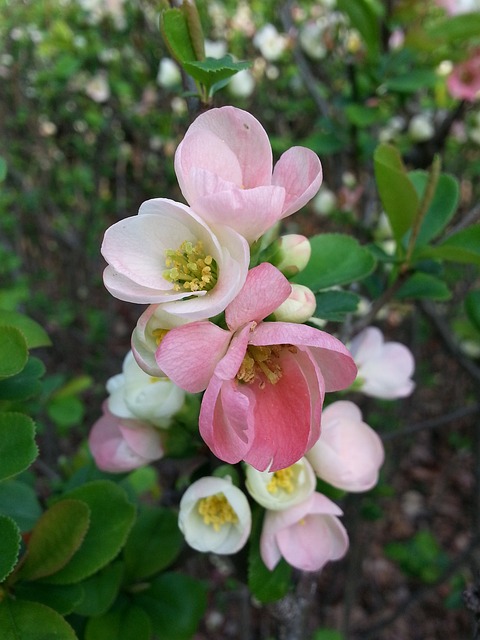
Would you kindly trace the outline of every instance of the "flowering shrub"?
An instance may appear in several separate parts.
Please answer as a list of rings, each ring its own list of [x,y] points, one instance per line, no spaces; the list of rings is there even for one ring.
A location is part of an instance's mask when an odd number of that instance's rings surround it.
[[[355,522],[379,516],[384,498],[396,494],[399,485],[387,483],[393,457],[381,441],[403,434],[395,425],[409,419],[405,397],[420,396],[431,381],[438,343],[429,362],[418,360],[418,347],[426,330],[415,313],[434,320],[436,332],[474,378],[480,341],[478,186],[479,144],[478,2],[386,3],[338,0],[287,4],[277,12],[266,3],[258,12],[245,2],[179,3],[174,7],[106,0],[70,0],[60,3],[7,3],[1,27],[0,71],[6,107],[0,125],[6,143],[0,152],[0,276],[7,276],[0,293],[0,634],[35,640],[50,637],[84,640],[189,640],[200,624],[214,632],[215,620],[204,612],[216,604],[216,593],[245,581],[257,607],[280,599],[273,636],[311,637],[302,610],[320,584],[317,574],[355,576],[358,549],[349,555],[349,531],[356,546]],[[408,561],[412,548],[425,561],[440,548],[433,535],[420,531],[405,548],[398,540],[385,555],[417,579],[442,580],[438,551],[433,570]],[[403,491],[401,507],[415,527],[426,515],[417,490]],[[384,557],[363,562],[381,580]],[[51,351],[31,352],[51,345],[46,332],[23,311],[42,321],[54,338]],[[431,427],[428,422],[404,427],[409,434]],[[207,601],[206,566],[215,592]],[[433,467],[423,447],[414,455]],[[461,411],[473,411],[466,391]],[[356,503],[348,493],[371,492]],[[431,475],[413,474],[416,486]],[[415,327],[412,350],[404,344]],[[448,449],[462,446],[457,433]],[[45,373],[49,369],[56,358],[59,373]],[[470,482],[458,473],[458,487]]]

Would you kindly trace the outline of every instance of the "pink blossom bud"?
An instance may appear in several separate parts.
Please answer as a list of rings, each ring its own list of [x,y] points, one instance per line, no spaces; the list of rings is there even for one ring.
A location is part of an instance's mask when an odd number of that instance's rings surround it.
[[[347,401],[337,401],[326,408],[322,414],[322,432],[318,441],[306,455],[317,476],[334,486],[346,491],[357,492],[367,491],[377,484],[379,470],[384,460],[384,451],[382,443],[379,437],[371,427],[362,421],[362,415],[360,410],[354,403]]]
[[[289,296],[275,311],[273,315],[276,321],[286,322],[303,323],[307,321],[314,314],[316,307],[316,300],[312,291],[306,286],[293,283],[291,292]]]
[[[304,269],[308,263],[311,255],[311,246],[309,241],[305,236],[297,234],[287,234],[279,238],[279,248],[272,261],[275,266],[288,278],[293,276]]]

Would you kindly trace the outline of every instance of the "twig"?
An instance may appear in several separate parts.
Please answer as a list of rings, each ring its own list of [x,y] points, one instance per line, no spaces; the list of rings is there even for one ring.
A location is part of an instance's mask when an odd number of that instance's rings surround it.
[[[480,204],[477,204],[463,217],[461,221],[450,230],[446,235],[442,237],[442,242],[443,242],[460,231],[474,223],[480,219]]]

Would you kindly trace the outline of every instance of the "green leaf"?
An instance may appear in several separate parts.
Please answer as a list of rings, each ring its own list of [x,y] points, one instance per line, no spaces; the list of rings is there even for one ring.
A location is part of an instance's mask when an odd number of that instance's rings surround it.
[[[227,79],[234,75],[239,71],[247,68],[252,65],[248,62],[234,62],[231,56],[228,54],[219,59],[208,57],[201,61],[188,62],[184,63],[185,70],[196,80],[208,88],[219,82]]]
[[[28,544],[26,559],[19,573],[22,578],[28,580],[34,580],[45,577],[57,572],[67,564],[80,547],[84,539],[90,523],[90,510],[87,504],[79,500],[65,499],[54,504],[40,517],[33,530]]]
[[[17,562],[20,549],[21,539],[19,528],[12,518],[4,515],[0,515],[0,583],[4,581],[7,576],[11,573]]]
[[[205,612],[207,601],[207,593],[205,585],[187,575],[176,573],[164,573],[152,582],[149,589],[136,595],[136,602],[147,612],[151,619],[154,632],[163,640],[190,640],[195,632],[199,623]]]
[[[86,617],[98,616],[105,614],[112,605],[116,598],[119,592],[124,572],[124,566],[122,562],[117,561],[112,563],[86,580],[81,583],[83,590],[83,597],[76,604],[74,610],[76,614]]]
[[[36,492],[32,487],[19,480],[7,480],[0,483],[0,513],[7,515],[15,521],[22,532],[30,531],[42,513],[42,509],[38,500]]]
[[[131,531],[124,549],[124,556],[128,575],[131,580],[145,579],[166,568],[175,560],[183,546],[184,540],[177,523],[177,517],[172,510],[161,508],[144,510],[138,517]]]
[[[7,173],[7,165],[6,160],[2,157],[0,155],[0,182],[4,181],[6,177]]]
[[[370,126],[380,120],[380,110],[360,104],[354,103],[345,107],[345,114],[350,122],[354,125],[361,128]]]
[[[248,586],[253,596],[263,603],[272,602],[278,600],[286,595],[290,588],[290,583],[292,567],[282,558],[275,568],[271,572],[264,564],[260,554],[259,544],[263,518],[263,510],[259,509],[255,509],[253,515],[252,532],[250,538],[250,545],[248,561]]]
[[[159,25],[161,34],[167,47],[174,58],[183,66],[187,62],[197,60],[190,36],[187,21],[185,16],[181,10],[177,8],[171,8],[162,11],[160,14],[160,21]]]
[[[34,357],[30,357],[22,371],[13,376],[0,380],[0,400],[7,400],[18,401],[27,399],[40,394],[42,385],[39,379],[45,372],[45,367],[40,359]]]
[[[350,0],[337,0],[337,9],[345,13],[349,16],[352,26],[358,30],[362,36],[368,49],[369,54],[373,56],[377,56],[380,50],[380,24],[379,15],[381,11],[381,5],[371,0],[356,0],[353,2]]]
[[[446,174],[441,174],[439,178],[435,192],[420,229],[416,242],[416,247],[424,245],[440,234],[450,221],[454,215],[458,206],[459,192],[459,187],[456,179]],[[414,186],[420,200],[421,200],[429,179],[429,174],[425,171],[413,171],[408,174],[411,181]]]
[[[40,603],[5,598],[0,604],[0,628],[2,632],[2,640],[78,640],[73,630],[59,613]]]
[[[356,294],[349,292],[337,290],[325,291],[317,293],[315,297],[317,305],[314,317],[332,321],[336,321],[340,322],[344,320],[345,316],[356,311],[361,297]]]
[[[372,272],[375,266],[375,261],[369,250],[358,243],[353,237],[340,234],[322,234],[313,237],[310,241],[312,252],[310,259],[305,269],[293,278],[292,281],[307,286],[314,292],[327,288],[346,284],[362,279]]]
[[[412,225],[419,206],[419,199],[415,189],[408,176],[399,152],[396,148],[388,144],[380,144],[374,152],[374,164],[375,176],[380,197],[394,234],[395,239],[399,242]]]
[[[57,573],[47,579],[49,583],[58,584],[69,584],[83,580],[108,564],[118,553],[124,544],[135,517],[135,506],[130,503],[124,490],[113,482],[106,480],[97,480],[83,485],[65,494],[64,498],[84,501],[90,509],[90,525],[82,545],[67,565]]]
[[[17,374],[24,368],[28,358],[28,350],[26,341],[20,330],[15,327],[2,325],[0,328],[0,379]]]
[[[480,14],[477,11],[468,13],[460,14],[453,16],[446,16],[441,18],[426,25],[426,32],[433,37],[437,39],[444,39],[448,44],[452,45],[456,43],[464,47],[467,39],[472,38],[478,39],[478,35],[480,32]]]
[[[35,582],[15,583],[15,596],[20,599],[30,601],[38,602],[47,606],[64,616],[73,612],[76,604],[82,600],[84,591],[82,584],[62,585],[53,585]]]
[[[35,431],[35,425],[32,419],[24,414],[13,412],[0,413],[0,480],[6,479],[27,469],[36,458],[38,454],[38,449],[34,441]]]
[[[418,91],[421,89],[434,87],[438,81],[438,77],[436,73],[430,69],[411,69],[404,75],[390,78],[385,81],[385,87],[391,91],[402,93],[413,93]]]
[[[20,330],[25,339],[28,349],[39,347],[51,346],[51,341],[48,335],[41,325],[27,316],[15,311],[0,309],[0,325],[8,325],[13,326]]]
[[[316,631],[313,636],[312,640],[344,640],[343,634],[338,631],[331,629],[322,629]]]
[[[61,428],[66,428],[74,426],[80,423],[84,414],[84,405],[81,399],[73,395],[61,396],[56,395],[47,403],[47,413],[54,423]]]
[[[480,265],[480,225],[478,224],[462,230],[450,237],[442,243],[433,247],[424,247],[419,254],[420,257],[427,257],[462,263],[468,263]]]
[[[128,604],[122,607],[118,606],[113,610],[99,617],[93,618],[88,621],[85,634],[85,640],[151,640],[152,636],[151,622],[149,617],[145,611],[141,608],[132,604]]]
[[[469,319],[476,329],[480,332],[480,290],[477,289],[468,293],[465,299],[465,308],[467,315]]]
[[[444,301],[450,299],[451,293],[444,281],[430,274],[420,272],[416,272],[403,284],[397,292],[395,297],[398,299],[428,299],[440,301]]]

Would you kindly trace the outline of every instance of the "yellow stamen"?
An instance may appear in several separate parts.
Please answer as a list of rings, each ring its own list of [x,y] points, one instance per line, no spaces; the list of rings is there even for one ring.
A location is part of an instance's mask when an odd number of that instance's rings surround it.
[[[265,385],[265,380],[275,385],[282,376],[282,370],[280,364],[274,360],[278,359],[283,345],[259,346],[249,345],[236,377],[239,381],[250,384],[258,378],[262,389]]]
[[[170,330],[166,329],[159,328],[152,330],[152,334],[154,338],[157,345],[158,346],[159,346],[165,336],[168,332]]]
[[[290,494],[294,491],[295,487],[296,474],[293,466],[274,472],[272,477],[270,481],[267,486],[267,490],[271,493],[277,493],[280,489]]]
[[[215,531],[219,531],[222,526],[226,524],[233,524],[238,522],[238,517],[223,493],[219,493],[199,500],[198,505],[198,512],[202,517],[205,524],[212,526]]]
[[[184,241],[177,250],[173,250],[169,249],[165,251],[165,265],[167,268],[163,273],[163,277],[174,284],[174,291],[209,291],[215,286],[218,277],[217,266],[216,262],[211,255],[205,255],[202,244],[199,240],[194,246],[191,241]]]

